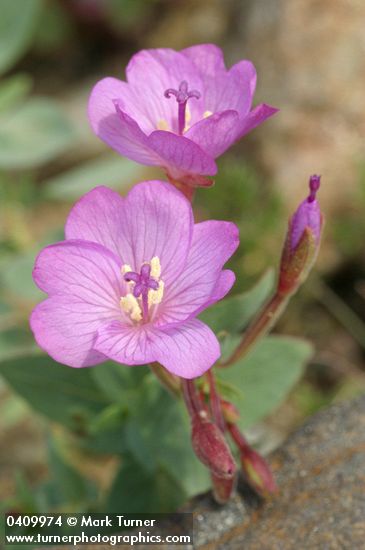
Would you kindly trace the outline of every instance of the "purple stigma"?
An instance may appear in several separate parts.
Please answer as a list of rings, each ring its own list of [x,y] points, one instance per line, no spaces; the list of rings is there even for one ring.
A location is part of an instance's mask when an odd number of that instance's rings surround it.
[[[143,264],[140,273],[134,272],[128,272],[124,274],[124,280],[127,282],[134,282],[133,295],[136,298],[142,297],[142,305],[143,317],[146,322],[148,315],[148,292],[150,289],[154,290],[158,290],[159,284],[155,279],[150,276],[151,268],[150,264]]]
[[[178,90],[170,88],[165,91],[164,94],[166,98],[170,98],[172,95],[176,97],[176,101],[180,104],[181,103],[186,103],[189,98],[193,97],[197,99],[201,98],[201,94],[198,90],[194,90],[188,91],[188,84],[185,80],[180,83]]]
[[[311,175],[309,183],[310,193],[307,199],[308,202],[313,202],[316,198],[316,194],[320,187],[320,182],[321,176],[317,175]]]
[[[188,85],[187,81],[183,80],[180,84],[178,90],[171,88],[165,90],[164,95],[167,99],[174,95],[178,104],[178,120],[179,134],[182,135],[185,127],[186,117],[186,109],[187,101],[191,98],[199,99],[201,97],[201,93],[196,90],[188,90]]]

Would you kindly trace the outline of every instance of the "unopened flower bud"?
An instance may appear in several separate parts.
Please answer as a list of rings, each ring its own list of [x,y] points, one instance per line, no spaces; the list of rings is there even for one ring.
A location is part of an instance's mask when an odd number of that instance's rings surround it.
[[[276,493],[278,489],[269,466],[263,458],[256,451],[249,447],[246,447],[241,454],[241,461],[242,469],[248,482],[254,490],[262,496],[266,497],[270,494]]]
[[[228,423],[233,424],[237,423],[238,422],[240,418],[240,414],[237,408],[230,402],[223,399],[221,399],[220,402],[222,412],[224,420]]]
[[[212,474],[225,479],[232,479],[236,470],[236,465],[229,447],[221,431],[218,426],[208,419],[206,415],[196,414],[192,420],[192,444],[194,451],[201,462],[210,469]]]
[[[211,473],[211,475],[213,494],[215,501],[219,504],[224,504],[229,501],[230,498],[234,492],[236,487],[237,481],[237,475],[235,475],[231,478],[228,479],[219,477]]]
[[[281,260],[279,283],[279,291],[284,294],[291,294],[296,291],[298,287],[307,276],[316,258],[319,248],[323,219],[319,204],[316,198],[316,194],[320,186],[320,176],[314,175],[310,179],[309,184],[310,192],[308,196],[299,206],[289,222],[289,226]]]

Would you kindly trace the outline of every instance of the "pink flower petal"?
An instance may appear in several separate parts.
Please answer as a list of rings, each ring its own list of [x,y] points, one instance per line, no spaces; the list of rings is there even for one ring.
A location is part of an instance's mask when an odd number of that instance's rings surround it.
[[[213,113],[219,113],[228,110],[235,110],[242,116],[246,115],[250,108],[256,84],[256,72],[252,63],[245,60],[239,62],[228,70],[225,67],[222,49],[212,44],[203,44],[201,45],[193,46],[182,51],[195,65],[204,84],[203,98],[204,104],[204,112],[209,111]]]
[[[214,114],[202,120],[189,129],[184,135],[199,145],[203,149],[208,152],[214,158],[218,157],[232,145],[236,139],[238,119],[238,113],[232,110]]]
[[[104,361],[105,357],[98,352],[92,351],[97,329],[104,323],[116,319],[130,322],[121,311],[119,304],[120,298],[125,292],[125,285],[120,272],[120,262],[114,254],[99,244],[86,241],[70,240],[46,247],[38,256],[33,274],[35,282],[44,291],[50,294],[50,298],[44,301],[35,308],[31,317],[31,326],[37,343],[56,360],[73,367],[89,366]]]
[[[193,216],[191,206],[188,200],[178,191],[174,187],[167,183],[156,181],[154,182],[145,182],[136,186],[131,190],[126,198],[123,221],[123,229],[124,245],[128,250],[131,266],[139,270],[142,264],[156,256],[160,259],[161,267],[161,278],[167,286],[180,274],[185,264],[190,248],[193,230]]]
[[[124,200],[118,193],[104,186],[99,186],[82,196],[76,203],[70,211],[65,227],[65,235],[67,239],[80,239],[95,242],[104,246],[123,260],[122,263],[127,263],[122,257],[122,244],[120,241],[120,235],[123,222]]]
[[[146,102],[138,100],[138,95],[133,99],[127,84],[114,78],[105,78],[95,85],[89,98],[88,111],[89,120],[93,130],[97,136],[120,154],[145,165],[160,165],[161,161],[155,153],[148,146],[146,134],[141,130],[140,125],[151,131],[155,127],[144,113],[143,108]],[[116,100],[119,108],[117,114]]]
[[[221,270],[223,266],[237,248],[239,243],[238,230],[234,223],[219,221],[207,221],[194,225],[193,241],[186,265],[180,276],[170,285],[165,287],[165,293],[162,306],[155,323],[162,326],[181,322],[197,314],[214,301],[213,296],[217,300],[222,298],[222,289],[229,290],[227,282],[233,284],[234,280],[231,275],[224,276],[228,280],[221,280]]]
[[[194,173],[206,175],[215,175],[217,172],[217,167],[213,157],[210,153],[205,152],[200,146],[186,137],[174,134],[167,131],[155,131],[149,136],[148,141],[149,146],[157,153],[162,160],[162,164],[167,170],[171,177],[177,179],[182,175],[190,173]]]
[[[231,106],[230,108],[235,110],[239,113],[240,117],[245,116],[250,111],[254,94],[255,93],[257,76],[254,65],[249,60],[242,60],[234,65],[228,72],[228,88],[230,93],[225,96],[225,101],[228,101]]]
[[[76,368],[95,365],[105,361],[106,357],[100,352],[93,350],[94,343],[98,327],[109,318],[105,314],[105,310],[99,308],[95,304],[91,305],[85,301],[74,296],[55,295],[41,303],[33,310],[30,320],[30,324],[37,344],[55,360],[63,364]]]
[[[215,364],[220,355],[220,347],[216,337],[209,327],[197,319],[193,319],[185,323],[179,327],[162,329],[157,332],[151,343],[155,353],[155,358],[159,362],[169,371],[174,374],[183,378],[191,379],[200,376]]]
[[[151,345],[151,337],[154,333],[153,328],[149,325],[141,325],[127,326],[117,321],[106,323],[98,329],[97,337],[93,348],[114,361],[127,365],[140,365],[146,364],[155,360],[155,355]]]
[[[193,220],[191,206],[185,197],[171,185],[160,181],[142,182],[133,188],[124,200],[115,192],[103,187],[96,188],[81,198],[71,211],[66,226],[66,238],[80,238],[101,243],[111,250],[121,258],[121,263],[128,264],[135,270],[139,271],[143,262],[149,261],[155,256],[159,257],[162,269],[162,278],[166,284],[175,279],[184,266],[191,242],[193,227]]]
[[[234,272],[230,270],[223,270],[220,275],[215,287],[213,295],[210,298],[209,304],[206,304],[205,307],[209,305],[213,304],[218,301],[225,297],[226,295],[231,289],[235,282],[236,278]]]
[[[155,129],[160,120],[165,120],[172,131],[177,133],[177,114],[178,108],[175,98],[165,98],[164,93],[168,88],[178,89],[181,82],[185,80],[188,84],[189,90],[194,90],[202,91],[202,82],[198,71],[193,63],[184,55],[171,49],[152,49],[140,51],[131,58],[126,70],[128,83],[139,93],[139,99],[142,95],[146,110],[150,113],[151,119],[155,121]],[[203,113],[203,106],[200,100],[191,99],[189,103],[189,107],[193,121],[199,120]]]
[[[265,104],[260,104],[251,111],[245,118],[241,120],[238,129],[237,139],[239,139],[262,123],[268,118],[274,115],[278,110],[278,109]]]
[[[119,300],[124,291],[124,283],[120,274],[121,263],[115,255],[100,244],[79,240],[69,240],[46,247],[38,255],[33,272],[33,277],[38,287],[46,293],[61,295],[68,297],[72,296],[86,303],[100,311],[105,310],[108,315],[119,314]]]
[[[145,364],[154,361],[159,361],[168,371],[185,378],[193,378],[201,375],[213,365],[220,355],[220,349],[219,344],[213,332],[199,320],[191,320],[176,328],[158,329],[152,326],[126,327],[116,322],[105,325],[99,329],[97,339],[94,345],[95,349],[115,361],[128,365]]]
[[[192,61],[200,73],[209,76],[214,76],[218,73],[226,70],[224,62],[224,58],[222,50],[217,46],[213,44],[201,44],[199,45],[195,45],[181,50],[181,53]]]

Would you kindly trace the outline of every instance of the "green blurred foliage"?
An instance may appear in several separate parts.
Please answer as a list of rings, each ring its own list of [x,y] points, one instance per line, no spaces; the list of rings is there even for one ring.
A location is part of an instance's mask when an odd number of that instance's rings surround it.
[[[285,237],[279,231],[286,226],[286,222],[280,226],[280,222],[285,218],[281,201],[276,189],[272,183],[265,182],[247,162],[238,159],[227,153],[219,162],[219,168],[216,185],[207,190],[201,190],[197,195],[196,207],[203,216],[215,219],[229,219],[238,225],[240,232],[240,247],[234,256],[227,265],[237,274],[237,280],[234,287],[234,291],[243,291],[249,284],[253,284],[268,266],[277,264],[280,251],[280,240]]]
[[[29,0],[23,2],[8,0],[0,0],[0,11],[1,15],[0,22],[0,74],[11,68],[14,63],[23,55],[30,44],[41,12],[42,0]]]

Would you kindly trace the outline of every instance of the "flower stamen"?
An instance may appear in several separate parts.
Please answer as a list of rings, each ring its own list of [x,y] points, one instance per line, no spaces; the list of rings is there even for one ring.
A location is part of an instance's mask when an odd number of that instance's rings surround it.
[[[130,288],[130,292],[125,297],[121,298],[121,306],[124,311],[129,314],[132,319],[139,322],[142,318],[144,322],[148,322],[149,312],[149,308],[153,305],[159,304],[162,299],[164,287],[163,281],[159,280],[161,273],[161,267],[159,258],[157,256],[152,258],[150,262],[144,262],[139,273],[132,271],[129,265],[122,266],[122,272],[123,278]]]
[[[187,81],[183,80],[180,84],[178,90],[171,88],[165,90],[164,95],[167,99],[174,95],[178,104],[178,130],[180,135],[182,135],[184,131],[186,123],[186,111],[187,101],[191,98],[199,99],[201,97],[201,93],[196,90],[188,90],[188,85]]]

